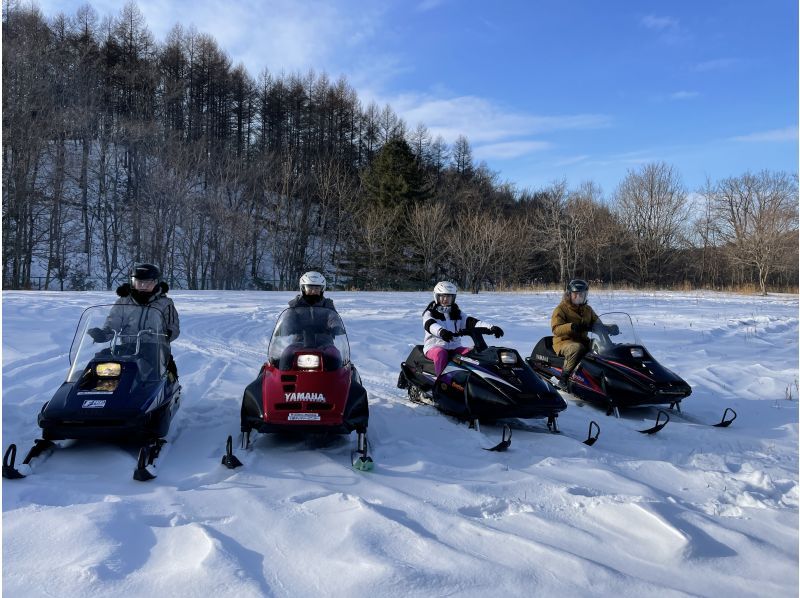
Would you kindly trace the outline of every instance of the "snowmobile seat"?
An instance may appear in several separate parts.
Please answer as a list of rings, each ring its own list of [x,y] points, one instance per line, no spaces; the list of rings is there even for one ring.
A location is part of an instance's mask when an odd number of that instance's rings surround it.
[[[422,345],[416,345],[413,350],[408,362],[412,369],[421,370],[432,375],[435,375],[435,368],[433,360],[427,358],[424,354]]]
[[[540,339],[535,346],[530,356],[532,360],[543,362],[558,368],[563,368],[564,358],[556,354],[553,348],[553,336],[547,336]]]

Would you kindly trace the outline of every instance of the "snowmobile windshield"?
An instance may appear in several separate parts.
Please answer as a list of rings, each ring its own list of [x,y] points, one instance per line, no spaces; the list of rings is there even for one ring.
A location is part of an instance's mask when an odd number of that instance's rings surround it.
[[[324,357],[324,370],[337,369],[350,362],[349,345],[342,320],[336,311],[323,307],[303,307],[290,307],[280,314],[270,342],[268,354],[270,362],[282,369],[293,369],[298,363],[297,358],[308,352],[313,352]]]
[[[616,345],[625,344],[641,345],[629,314],[622,312],[610,312],[599,315],[600,322],[597,323],[589,333],[589,335],[593,350],[600,354],[609,353]]]
[[[79,379],[90,362],[101,363],[134,363],[137,367],[137,377],[141,380],[158,380],[165,374],[169,353],[169,345],[165,331],[163,313],[156,308],[134,304],[95,305],[84,311],[78,324],[70,352],[71,367],[67,379],[69,383]],[[108,366],[108,371],[115,372],[115,366]]]

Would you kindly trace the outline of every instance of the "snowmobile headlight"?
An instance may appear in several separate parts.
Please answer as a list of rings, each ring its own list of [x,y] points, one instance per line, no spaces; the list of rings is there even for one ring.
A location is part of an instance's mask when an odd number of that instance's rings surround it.
[[[637,347],[634,347],[630,349],[630,353],[633,358],[641,359],[643,357],[644,353],[642,349]]]
[[[103,378],[115,378],[120,376],[121,370],[121,365],[118,363],[112,362],[110,363],[98,363],[95,367],[95,372],[98,377]]]
[[[501,363],[506,364],[517,364],[517,359],[515,352],[506,351],[500,351],[499,355]]]
[[[297,358],[297,364],[299,368],[306,369],[318,369],[320,365],[320,359],[319,355],[309,354],[300,354]]]

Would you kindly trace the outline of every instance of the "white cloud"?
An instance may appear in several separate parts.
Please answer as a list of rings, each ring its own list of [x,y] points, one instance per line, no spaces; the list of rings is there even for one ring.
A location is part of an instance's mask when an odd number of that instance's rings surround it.
[[[421,0],[417,6],[417,11],[421,12],[425,12],[433,10],[446,3],[448,0]]]
[[[484,98],[473,96],[439,97],[411,93],[384,99],[378,104],[388,103],[412,127],[419,122],[425,123],[433,136],[441,135],[450,143],[463,134],[474,144],[500,143],[510,139],[534,135],[558,130],[593,129],[609,127],[611,123],[610,116],[599,114],[588,114],[545,116],[529,114],[504,108]]]
[[[473,148],[473,154],[475,158],[479,160],[501,159],[510,159],[520,157],[531,153],[548,149],[552,147],[551,143],[544,141],[530,141],[521,140],[482,145]]]
[[[581,163],[587,161],[591,156],[584,154],[570,157],[566,157],[558,160],[553,163],[554,167],[559,167],[568,166]]]
[[[794,141],[798,139],[798,129],[795,125],[781,129],[776,129],[732,137],[730,140],[742,142],[781,142]]]
[[[699,92],[691,91],[678,91],[670,94],[669,98],[672,100],[687,100],[696,98],[700,96]]]
[[[671,17],[662,17],[650,15],[642,17],[641,22],[646,28],[650,29],[663,31],[664,30],[676,28],[679,26],[679,21]]]
[[[717,70],[724,70],[735,66],[741,63],[741,60],[732,58],[721,58],[700,62],[694,66],[694,70],[698,72],[705,72]]]
[[[249,73],[255,77],[266,67],[272,72],[306,72],[312,68],[317,72],[325,71],[335,78],[343,71],[338,58],[360,47],[376,33],[377,23],[386,8],[375,2],[357,6],[317,0],[238,0],[234,2],[221,2],[217,0],[137,0],[137,5],[157,41],[162,41],[177,22],[187,29],[193,26],[199,32],[213,36],[220,48],[231,57],[233,64],[244,63]],[[71,16],[84,0],[40,0],[43,12],[50,16],[62,11]],[[101,18],[106,16],[117,17],[125,4],[124,0],[93,0],[92,4]]]

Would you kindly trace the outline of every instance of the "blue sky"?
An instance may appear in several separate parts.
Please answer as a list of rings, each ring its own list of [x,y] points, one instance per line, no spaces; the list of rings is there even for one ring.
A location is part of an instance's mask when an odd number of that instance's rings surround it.
[[[175,22],[213,35],[235,64],[242,61],[254,77],[266,67],[273,72],[324,71],[334,79],[344,74],[363,102],[389,103],[412,129],[419,121],[451,143],[459,133],[469,137],[476,160],[483,160],[505,180],[534,189],[564,177],[574,187],[586,180],[596,181],[609,196],[629,170],[659,159],[676,166],[688,191],[697,190],[709,176],[712,180],[763,169],[798,171],[798,6],[796,0],[592,1],[378,0],[139,0],[138,5],[156,39],[162,41]],[[39,0],[44,14],[73,13],[83,0]],[[101,16],[117,15],[125,2],[98,0],[90,3]]]

